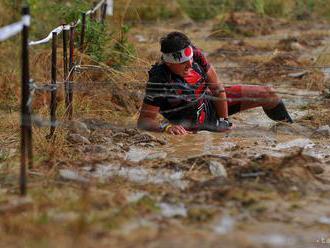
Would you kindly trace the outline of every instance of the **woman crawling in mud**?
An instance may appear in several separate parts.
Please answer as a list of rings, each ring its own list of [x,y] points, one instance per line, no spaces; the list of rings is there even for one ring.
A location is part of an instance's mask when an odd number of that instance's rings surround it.
[[[178,32],[172,32],[160,39],[161,51],[162,53],[161,62],[154,65],[149,72],[149,78],[143,103],[137,125],[139,128],[151,131],[164,132],[176,135],[182,135],[201,130],[205,130],[221,132],[229,130],[234,127],[227,117],[238,112],[257,107],[262,107],[267,116],[275,121],[283,121],[292,123],[292,120],[279,96],[278,97],[271,87],[266,86],[236,85],[228,87],[224,87],[217,74],[213,66],[209,64],[199,48],[195,47],[190,40],[185,34]],[[168,120],[161,123],[156,119],[159,113]]]

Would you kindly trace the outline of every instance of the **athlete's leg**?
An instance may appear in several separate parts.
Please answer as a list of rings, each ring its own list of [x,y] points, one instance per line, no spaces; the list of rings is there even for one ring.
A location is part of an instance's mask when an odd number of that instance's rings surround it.
[[[257,107],[263,107],[263,109],[272,109],[277,106],[280,101],[280,99],[276,94],[273,88],[266,86],[243,85],[242,85],[241,88],[241,111]]]
[[[282,100],[279,101],[278,105],[271,109],[263,109],[264,111],[270,119],[277,121],[283,121],[291,123],[293,123],[293,121],[288,112]]]
[[[231,87],[226,88],[226,90],[228,101],[229,113],[231,108],[235,107],[239,104],[241,111],[257,107],[262,107],[267,116],[273,120],[278,121],[282,121],[293,122],[285,107],[280,97],[276,95],[275,91],[272,87],[266,86],[240,85],[236,85]]]

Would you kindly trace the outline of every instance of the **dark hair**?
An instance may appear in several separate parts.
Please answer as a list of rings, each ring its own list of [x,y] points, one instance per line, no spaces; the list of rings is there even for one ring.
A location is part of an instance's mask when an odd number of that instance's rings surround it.
[[[191,45],[191,42],[189,38],[184,34],[180,32],[175,32],[177,31],[169,33],[168,34],[160,39],[161,51],[161,52],[166,53],[171,53],[176,52],[185,48],[190,45]]]

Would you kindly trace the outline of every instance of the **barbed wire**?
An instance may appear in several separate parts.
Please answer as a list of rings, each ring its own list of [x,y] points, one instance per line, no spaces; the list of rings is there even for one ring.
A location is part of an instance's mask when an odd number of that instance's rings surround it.
[[[330,69],[330,66],[326,65],[322,66],[303,66],[305,67],[299,66],[290,66],[282,65],[276,69],[281,69],[281,74],[283,74],[283,70],[292,71],[296,71],[310,73],[310,71],[305,71],[308,69],[318,69],[322,71],[327,71],[327,69]],[[266,67],[261,67],[261,65],[259,66],[245,66],[233,67],[235,66],[230,67],[212,66],[217,70],[223,70],[221,71],[230,70],[244,69],[253,70],[258,70],[258,72],[265,71],[265,72],[269,71],[274,72],[274,68]],[[86,70],[90,71],[91,70],[104,70],[108,72],[115,73],[116,69],[104,66],[92,65],[77,65],[75,68],[75,72],[79,73],[82,71]],[[136,71],[147,72],[150,68],[151,67],[138,66],[122,66],[127,70],[129,67],[132,71]],[[150,85],[160,85],[164,84],[164,82],[149,82]],[[140,84],[142,82],[136,82],[136,80],[134,81],[130,81],[126,83],[136,83]],[[261,82],[264,84],[274,84],[274,82]],[[295,76],[288,74],[288,77],[292,77],[294,80]],[[253,84],[257,84],[254,81]]]
[[[312,65],[300,66],[280,65],[275,65],[278,66],[278,67],[290,70],[297,70],[316,69],[330,69],[330,65]],[[252,66],[217,66],[211,65],[216,69],[226,70],[235,69],[256,69],[261,70],[259,69],[269,70],[273,70],[273,68],[269,69],[270,68],[259,68],[264,65],[266,65],[263,63],[261,64],[260,64]],[[141,69],[146,70],[150,70],[151,68],[152,67],[142,66],[124,66],[124,65],[120,67],[122,67],[126,69],[138,70]]]
[[[235,102],[239,103],[243,101],[247,101],[257,103],[267,103],[274,102],[274,100],[270,98],[271,99],[259,97],[251,97],[245,96],[243,91],[240,95],[233,97],[217,97],[203,93],[197,98],[195,94],[188,94],[180,96],[173,94],[166,94],[168,93],[162,94],[163,93],[157,94],[153,94],[151,95],[153,99],[156,98],[163,97],[167,98],[172,97],[178,100],[186,101],[187,103],[186,105],[174,108],[168,110],[164,110],[159,112],[161,114],[165,114],[180,111],[193,106],[201,100],[220,101],[224,101],[229,103],[235,103]],[[140,92],[132,92],[132,96],[138,97],[140,100],[144,100],[148,96],[144,93]],[[318,95],[313,97],[306,95],[299,95],[297,96],[304,97],[303,99],[307,99],[306,96],[308,96],[308,98],[317,100]],[[41,89],[50,91],[54,90],[50,87],[54,87],[54,85],[50,85],[46,87]],[[31,108],[32,101],[29,101],[29,107]],[[290,94],[296,96],[298,94]],[[196,98],[196,99],[192,100],[190,98]],[[286,101],[290,101],[290,99],[286,99]],[[34,96],[31,94],[31,98]],[[87,91],[90,92],[90,89]]]
[[[63,81],[56,81],[56,84],[41,83],[37,83],[32,80],[30,86],[31,89],[35,88],[37,90],[52,91],[59,88],[60,86],[66,84],[64,83],[69,83],[73,84],[75,90],[80,90],[90,84],[94,86],[110,85],[115,83],[115,80],[99,81],[80,81],[82,80],[76,82],[68,80],[69,76],[68,74],[67,80]],[[168,90],[171,90],[168,87],[174,87],[173,90],[179,90],[179,88],[175,88],[175,86],[180,86],[184,85],[180,83],[166,82],[154,82],[156,81],[151,82],[143,81],[134,80],[130,81],[125,81],[124,83],[130,86],[134,86],[134,85],[138,87],[142,90],[146,88],[148,90],[154,91],[158,91],[164,89],[159,86],[167,87]],[[287,82],[264,82],[260,83],[254,82],[243,81],[239,82],[235,82],[225,83],[225,88],[235,85],[248,85],[265,86],[269,86],[277,84],[282,84]],[[303,97],[307,97],[311,94],[297,94],[280,91],[274,89],[274,93],[292,95]],[[181,89],[183,92],[191,90],[188,89]],[[71,73],[73,72],[74,68],[72,68],[70,72]],[[209,83],[208,86],[209,86],[213,83]],[[299,91],[299,88],[294,90]],[[158,87],[151,87],[156,86]],[[90,88],[87,89],[90,90]]]

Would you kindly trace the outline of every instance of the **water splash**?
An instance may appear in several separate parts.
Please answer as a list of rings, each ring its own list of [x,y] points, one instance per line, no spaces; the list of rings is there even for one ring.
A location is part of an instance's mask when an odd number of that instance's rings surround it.
[[[169,184],[180,189],[184,189],[188,186],[188,182],[183,180],[184,174],[182,171],[173,172],[169,170],[160,169],[156,170],[132,167],[123,167],[118,165],[114,165],[108,164],[110,165],[98,165],[95,172],[93,172],[93,176],[98,177],[105,179],[117,176],[127,179],[132,182],[144,184],[152,183],[153,184]]]
[[[286,247],[295,245],[297,243],[295,239],[291,237],[286,236],[281,234],[269,234],[265,235],[256,235],[249,238],[250,239],[255,242],[260,243],[268,247],[268,246],[281,247]]]
[[[128,160],[134,162],[139,162],[146,159],[152,160],[150,159],[163,159],[167,157],[167,153],[163,152],[156,152],[144,149],[138,148],[131,148],[126,154],[126,160]]]
[[[160,203],[159,206],[161,210],[161,214],[165,217],[169,218],[174,217],[178,217],[178,216],[182,217],[186,217],[187,215],[187,210],[183,203],[178,204]]]
[[[230,216],[228,215],[224,215],[221,220],[213,227],[214,232],[217,234],[223,235],[228,233],[231,232],[234,228],[235,224],[235,220]]]
[[[315,145],[310,139],[300,138],[299,139],[295,139],[285,143],[281,143],[276,146],[275,149],[279,150],[292,148],[294,147],[307,148],[311,148],[315,146]]]

